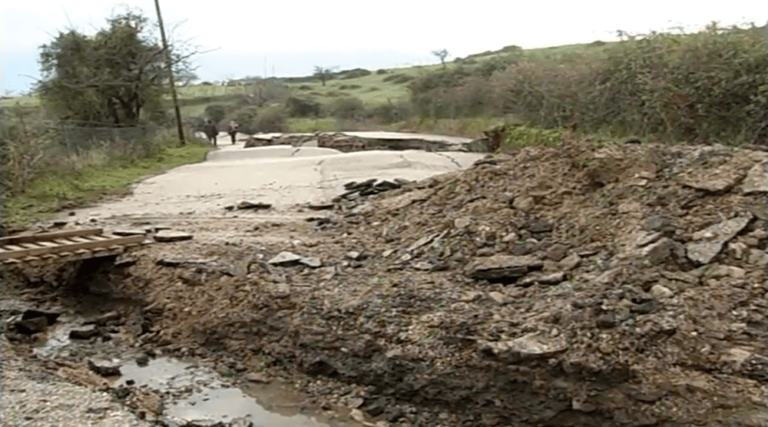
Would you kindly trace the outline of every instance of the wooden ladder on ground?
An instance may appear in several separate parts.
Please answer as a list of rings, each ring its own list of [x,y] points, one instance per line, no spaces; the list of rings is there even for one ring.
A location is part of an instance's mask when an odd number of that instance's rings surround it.
[[[34,266],[56,262],[81,260],[121,254],[127,249],[141,245],[145,239],[146,235],[139,235],[123,237],[105,234],[102,228],[71,230],[24,235],[19,235],[0,238],[0,262],[7,265],[16,265],[25,264]]]

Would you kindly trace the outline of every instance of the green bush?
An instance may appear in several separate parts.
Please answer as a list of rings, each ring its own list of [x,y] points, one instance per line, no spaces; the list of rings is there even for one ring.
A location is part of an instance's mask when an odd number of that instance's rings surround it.
[[[499,117],[513,115],[537,127],[552,128],[570,127],[586,133],[607,133],[619,136],[629,135],[654,136],[663,140],[705,143],[765,143],[768,138],[768,47],[764,28],[740,29],[722,29],[710,24],[707,30],[693,34],[671,34],[655,33],[610,44],[600,49],[561,50],[547,56],[522,52],[494,63],[495,57],[473,69],[458,67],[429,74],[410,82],[411,98],[415,112],[422,117],[441,118],[469,117],[480,114]]]
[[[213,123],[217,124],[222,121],[227,114],[227,110],[225,106],[220,104],[207,105],[204,111],[206,116],[213,121]]]
[[[256,120],[256,127],[257,131],[266,133],[277,132],[285,132],[287,127],[286,124],[287,114],[284,108],[279,106],[270,106],[260,110]]]
[[[367,114],[363,103],[360,99],[353,97],[344,97],[336,100],[332,103],[330,108],[333,115],[336,119],[343,120],[359,120],[365,118]]]
[[[246,107],[238,110],[234,113],[232,119],[236,120],[239,125],[239,131],[243,133],[249,134],[253,134],[258,132],[258,127],[257,118],[258,116],[256,107]],[[228,125],[228,119],[227,122]]]
[[[376,71],[376,74],[379,75],[383,75],[388,73],[388,70],[384,69],[380,69]]]
[[[540,146],[538,145],[553,146],[559,144],[562,140],[563,135],[562,131],[555,129],[544,129],[525,126],[507,126],[502,137],[502,144],[513,147],[522,148],[529,146]]]
[[[371,71],[365,69],[357,68],[358,69],[346,70],[342,71],[338,73],[339,79],[351,79],[355,78],[364,77],[372,74]]]
[[[383,78],[384,83],[385,82],[389,82],[397,84],[401,84],[406,83],[411,81],[415,78],[414,77],[409,75],[403,74],[392,74]]]
[[[407,103],[403,102],[396,104],[390,102],[386,104],[377,106],[371,109],[370,114],[374,120],[382,124],[390,124],[402,121],[406,119],[410,116],[410,109]]]
[[[287,99],[286,105],[289,117],[317,117],[320,113],[320,104],[314,100],[291,97]]]

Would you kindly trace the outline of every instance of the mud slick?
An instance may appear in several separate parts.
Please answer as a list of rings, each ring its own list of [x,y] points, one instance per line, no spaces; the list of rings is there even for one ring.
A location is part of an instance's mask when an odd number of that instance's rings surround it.
[[[313,228],[284,230],[290,243],[259,238],[270,230],[265,226],[224,243],[202,239],[147,247],[127,268],[119,291],[143,298],[134,345],[146,351],[211,361],[220,373],[243,376],[253,373],[291,381],[323,408],[346,408],[366,425],[441,426],[767,426],[766,385],[768,378],[766,303],[768,255],[768,153],[713,146],[597,145],[585,140],[550,148],[537,147],[482,160],[466,171],[446,174],[337,206]],[[285,251],[314,262],[281,264],[267,262]],[[162,263],[170,248],[190,262]]]

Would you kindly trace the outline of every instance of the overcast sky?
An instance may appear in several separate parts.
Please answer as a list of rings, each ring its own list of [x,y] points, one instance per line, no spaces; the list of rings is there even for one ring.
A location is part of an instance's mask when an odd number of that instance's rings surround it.
[[[337,0],[307,0],[254,2],[227,0],[192,2],[185,0],[160,0],[166,27],[178,26],[176,36],[193,42],[205,49],[218,49],[196,59],[201,79],[211,80],[264,74],[265,57],[268,75],[293,76],[310,74],[315,65],[371,69],[437,61],[429,54],[432,50],[446,48],[454,57],[514,45],[531,48],[614,39],[616,31],[645,32],[680,25],[696,29],[715,19],[725,25],[755,22],[762,26],[768,19],[768,0],[736,0],[713,2],[682,0],[651,0],[628,2],[597,0],[533,2],[479,0],[458,2],[450,8],[444,0],[391,0],[378,2]],[[120,3],[101,0],[79,0],[66,2],[59,0],[3,0],[0,9],[1,34],[0,79],[5,93],[26,91],[32,80],[20,74],[38,76],[37,47],[50,41],[57,32],[71,25],[85,33],[105,26],[105,18],[124,5],[143,10],[152,19],[156,17],[153,0],[132,0]]]

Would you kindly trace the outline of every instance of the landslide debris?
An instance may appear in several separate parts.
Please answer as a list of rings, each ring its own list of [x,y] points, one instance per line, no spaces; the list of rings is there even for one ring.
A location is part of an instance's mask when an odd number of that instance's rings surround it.
[[[142,285],[153,304],[146,310],[151,327],[141,342],[199,355],[226,355],[246,362],[261,356],[315,378],[304,387],[319,396],[362,399],[359,408],[374,418],[413,425],[539,426],[768,425],[764,409],[768,379],[766,277],[768,233],[768,192],[755,171],[767,160],[767,153],[716,146],[597,145],[579,140],[555,148],[529,147],[512,156],[480,161],[471,170],[443,175],[376,195],[356,207],[338,206],[333,227],[320,232],[319,242],[297,248],[263,247],[228,253],[220,246],[199,244],[197,257],[216,256],[219,264],[250,258],[246,273],[226,274],[215,264],[204,286]],[[137,264],[135,273],[171,285],[180,271],[148,261]],[[290,248],[294,259],[321,257],[323,268],[317,270],[301,263],[275,264],[274,257]],[[365,386],[355,396],[346,385]]]

